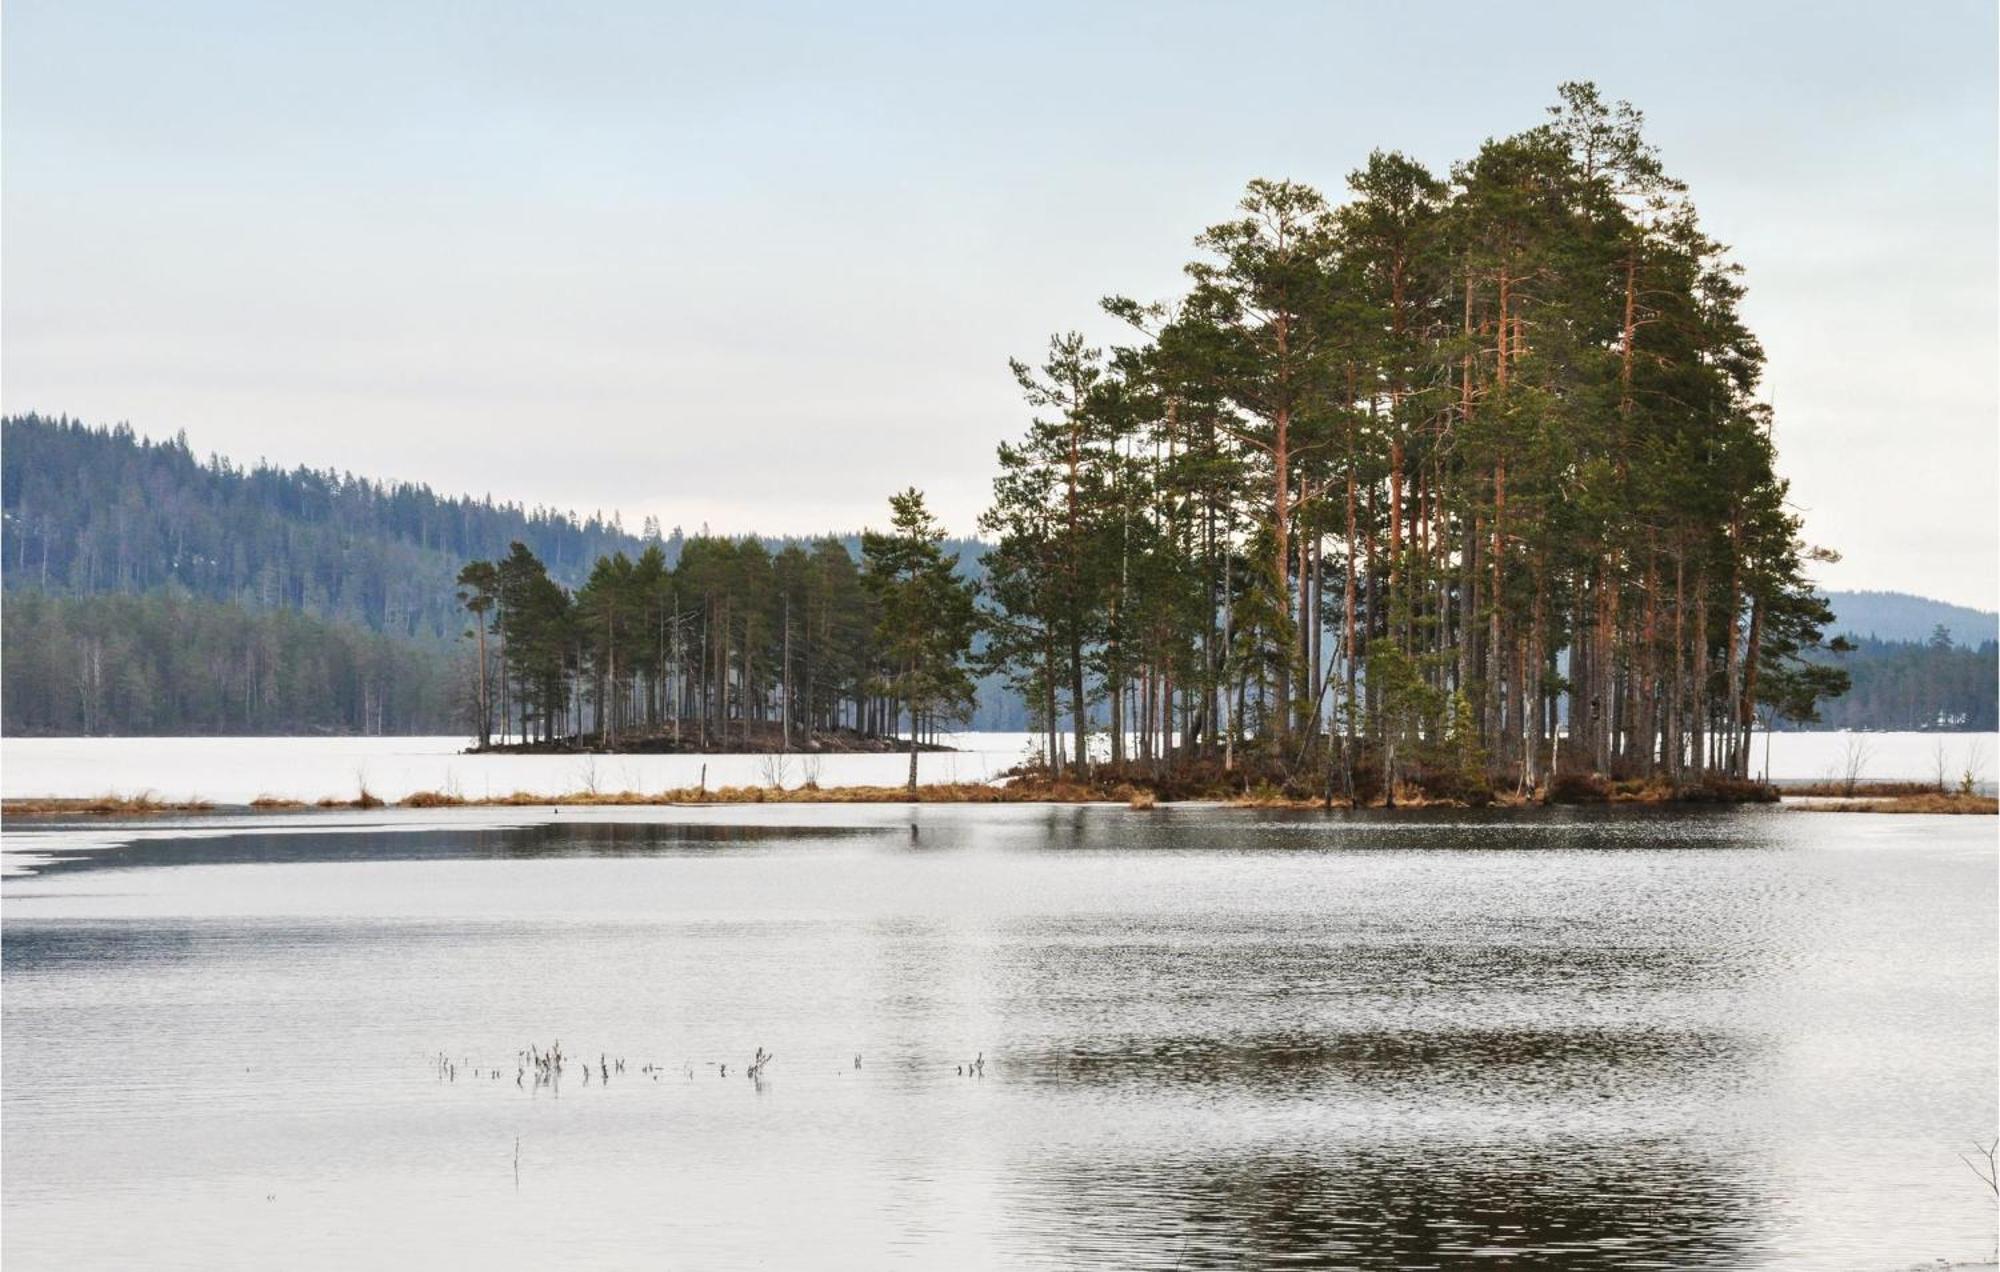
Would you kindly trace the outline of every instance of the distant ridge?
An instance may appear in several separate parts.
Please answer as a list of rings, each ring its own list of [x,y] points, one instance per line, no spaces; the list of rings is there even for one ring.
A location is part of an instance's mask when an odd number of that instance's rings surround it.
[[[1961,606],[1902,592],[1859,590],[1855,591],[1829,591],[1824,594],[1837,619],[1828,631],[1884,641],[1928,641],[1939,624],[1947,628],[1955,644],[1970,648],[2000,640],[2000,613]]]
[[[619,552],[634,557],[655,542],[675,564],[685,538],[679,527],[632,533],[618,519],[435,492],[429,485],[298,467],[240,466],[219,455],[199,459],[182,436],[161,442],[142,438],[127,426],[95,427],[64,417],[24,415],[0,419],[0,585],[70,596],[174,592],[258,610],[283,609],[412,639],[453,643],[466,626],[456,595],[458,570],[469,560],[498,558],[519,540],[540,558],[558,584],[581,586],[598,556]],[[967,573],[977,578],[981,543],[955,539],[945,543]],[[830,533],[859,557],[860,532],[834,529]],[[787,540],[747,532],[730,538],[758,538],[774,551]]]

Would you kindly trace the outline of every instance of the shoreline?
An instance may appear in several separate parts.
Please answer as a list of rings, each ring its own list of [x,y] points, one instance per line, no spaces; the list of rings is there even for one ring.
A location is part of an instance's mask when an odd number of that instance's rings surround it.
[[[579,790],[552,794],[524,791],[495,796],[468,797],[441,791],[417,791],[391,801],[364,791],[352,798],[325,797],[315,800],[268,797],[237,803],[199,799],[167,800],[151,796],[23,797],[0,800],[0,818],[108,820],[216,813],[274,814],[390,809],[667,807],[688,808],[767,804],[802,805],[993,804],[1109,805],[1144,811],[1181,804],[1269,811],[1384,812],[1492,809],[1514,811],[1553,807],[1710,808],[1760,804],[1798,812],[1996,815],[2000,802],[1990,796],[1897,789],[1878,792],[1858,785],[1852,794],[1828,798],[1819,790],[1789,793],[1770,786],[1741,791],[1690,787],[1678,792],[1658,786],[1568,798],[1502,793],[1478,802],[1400,791],[1392,802],[1379,797],[1361,803],[1292,797],[1271,788],[1162,797],[1149,788],[1128,783],[1087,784],[1018,778],[1000,783],[933,783],[911,790],[905,786],[735,786],[669,789],[656,792]]]
[[[458,752],[463,755],[594,756],[681,755],[691,756],[774,755],[801,757],[849,755],[908,755],[913,745],[907,738],[860,732],[852,729],[820,730],[786,739],[777,726],[758,721],[746,732],[739,721],[720,731],[712,743],[706,746],[693,738],[661,734],[621,738],[606,746],[589,734],[546,741],[515,741],[475,742]],[[917,741],[913,747],[919,754],[962,753],[960,748],[936,742]]]

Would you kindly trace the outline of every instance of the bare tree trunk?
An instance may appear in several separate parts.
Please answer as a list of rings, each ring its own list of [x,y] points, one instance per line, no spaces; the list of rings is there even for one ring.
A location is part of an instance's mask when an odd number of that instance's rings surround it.
[[[1614,656],[1618,605],[1617,584],[1612,572],[1611,560],[1608,555],[1599,560],[1598,602],[1592,667],[1595,695],[1601,705],[1601,721],[1595,737],[1597,749],[1596,766],[1598,771],[1608,773],[1612,770],[1614,729],[1616,660]]]
[[[1489,629],[1487,655],[1487,683],[1488,722],[1487,735],[1495,744],[1496,758],[1504,768],[1507,758],[1501,679],[1503,666],[1502,620],[1504,588],[1505,461],[1497,460],[1493,472],[1494,512],[1490,552]]]
[[[1737,707],[1741,740],[1737,747],[1737,766],[1735,776],[1740,780],[1747,780],[1752,735],[1755,719],[1755,703],[1760,660],[1758,654],[1761,638],[1763,607],[1762,598],[1753,599],[1744,663],[1742,695]]]
[[[1312,572],[1310,566],[1311,543],[1307,534],[1302,530],[1297,536],[1297,558],[1298,595],[1296,600],[1295,639],[1292,655],[1304,677],[1298,712],[1302,717],[1312,701],[1309,695],[1317,673],[1309,666],[1311,659],[1311,602]],[[1310,738],[1312,727],[1308,722],[1305,727]]]
[[[1274,469],[1273,524],[1276,598],[1275,608],[1284,613],[1290,605],[1290,440],[1291,410],[1289,398],[1289,330],[1287,318],[1281,313],[1276,322],[1279,386],[1279,402],[1274,415],[1272,454]],[[1276,670],[1276,695],[1277,737],[1285,737],[1289,721],[1292,658],[1288,655],[1279,660]]]
[[[479,668],[477,686],[477,703],[479,714],[481,748],[491,745],[491,717],[486,646],[486,617],[482,612],[475,615]]]
[[[1678,789],[1684,764],[1684,706],[1683,685],[1685,666],[1685,587],[1684,554],[1677,545],[1675,555],[1675,590],[1673,610],[1672,660],[1667,682],[1666,716],[1662,747],[1669,783]]]
[[[1310,618],[1311,639],[1310,644],[1311,676],[1308,688],[1314,705],[1313,730],[1315,737],[1319,733],[1321,705],[1324,698],[1325,667],[1323,657],[1324,603],[1324,535],[1317,530],[1314,535],[1310,576],[1312,583],[1312,604]]]
[[[1357,493],[1350,431],[1350,458],[1346,481],[1346,563],[1344,585],[1344,647],[1343,651],[1346,693],[1344,735],[1351,757],[1356,731],[1356,708],[1358,636],[1357,619]]]
[[[1722,767],[1729,773],[1737,772],[1738,731],[1736,725],[1737,713],[1742,694],[1740,617],[1742,604],[1740,555],[1736,551],[1740,527],[1733,522],[1730,529],[1732,560],[1728,610],[1726,616],[1727,643],[1725,649],[1725,678],[1727,711],[1731,727],[1728,733],[1730,749],[1722,758]]]
[[[1691,718],[1692,740],[1692,765],[1698,778],[1705,776],[1708,768],[1708,721],[1707,688],[1709,677],[1707,632],[1708,628],[1707,600],[1703,578],[1698,574],[1696,580],[1696,619],[1692,636],[1693,643],[1692,704]]]

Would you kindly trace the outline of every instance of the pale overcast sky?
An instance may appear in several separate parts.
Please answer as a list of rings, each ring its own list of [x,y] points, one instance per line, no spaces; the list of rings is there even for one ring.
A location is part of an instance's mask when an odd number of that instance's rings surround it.
[[[1559,80],[1584,77],[1642,108],[1667,162],[1749,274],[1748,318],[1767,344],[1784,464],[1813,538],[1844,553],[1827,585],[1903,589],[1991,608],[2000,571],[1996,491],[1996,32],[1993,0],[1907,4],[1336,4],[848,5],[99,3],[94,0],[12,0],[4,26],[4,405],[189,436],[197,451],[426,481],[436,488],[732,531],[800,532],[878,522],[891,489],[920,484],[956,532],[969,532],[987,493],[993,447],[1025,422],[1004,360],[1036,353],[1054,329],[1116,334],[1094,307],[1101,294],[1170,295],[1200,227],[1224,217],[1251,176],[1292,177],[1334,192],[1373,146],[1405,149],[1442,170],[1485,138],[1537,123]]]

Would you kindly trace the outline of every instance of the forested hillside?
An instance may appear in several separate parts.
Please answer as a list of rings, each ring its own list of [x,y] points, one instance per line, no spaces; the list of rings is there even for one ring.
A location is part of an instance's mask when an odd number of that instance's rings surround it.
[[[127,426],[93,427],[76,420],[29,415],[0,421],[0,581],[6,589],[3,728],[9,733],[474,732],[467,615],[458,598],[458,573],[469,560],[506,557],[513,543],[525,545],[562,589],[583,589],[601,557],[653,553],[671,570],[689,550],[708,561],[742,549],[773,559],[798,544],[785,539],[692,537],[648,523],[634,536],[616,520],[437,494],[425,486],[301,468],[242,467],[223,457],[196,458],[184,437],[151,442]],[[971,720],[980,728],[1024,728],[1025,710],[996,681],[982,682]],[[976,581],[983,544],[948,538],[942,547]],[[823,539],[859,562],[862,535],[849,531]],[[113,601],[143,596],[143,606]]]
[[[77,421],[31,416],[6,419],[0,443],[0,494],[4,494],[4,577],[8,589],[28,587],[75,596],[178,588],[197,596],[260,608],[282,608],[404,636],[455,636],[464,627],[453,598],[456,571],[465,560],[504,553],[512,541],[527,543],[565,581],[576,580],[602,552],[637,551],[638,540],[613,522],[435,493],[427,487],[300,468],[240,467],[217,455],[199,461],[181,436],[163,443],[138,438],[129,427],[93,428]]]
[[[1821,655],[1823,661],[1839,663],[1852,679],[1847,692],[1820,705],[1820,726],[1830,728],[1906,730],[2000,730],[2000,645],[1990,639],[1973,648],[1952,643],[1949,632],[1939,627],[1930,641],[1881,641],[1861,638],[1845,655]]]
[[[233,603],[164,594],[63,597],[20,588],[8,593],[0,610],[0,730],[8,735],[303,734],[427,734],[460,732],[465,726],[471,662],[462,649],[436,642],[393,637],[283,609],[251,610]]]
[[[636,535],[611,518],[436,493],[425,485],[310,469],[242,466],[221,455],[198,460],[183,435],[164,442],[142,438],[128,425],[94,426],[64,417],[26,415],[0,420],[0,576],[5,586],[72,595],[144,593],[164,586],[256,608],[286,608],[394,634],[456,637],[466,625],[455,598],[457,572],[466,561],[504,556],[515,541],[527,547],[563,587],[581,586],[598,558],[621,551],[633,557],[656,543],[670,565],[677,563],[688,538],[679,526],[665,531],[650,518]],[[975,577],[983,546],[973,539],[946,539],[945,548]],[[851,530],[835,535],[858,561],[861,533]],[[754,535],[773,552],[790,540]]]
[[[1955,645],[1972,648],[2000,639],[2000,614],[1905,593],[1889,591],[1834,591],[1824,594],[1834,617],[1827,630],[1857,638],[1894,643],[1930,643],[1941,626]]]

